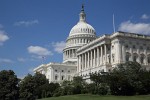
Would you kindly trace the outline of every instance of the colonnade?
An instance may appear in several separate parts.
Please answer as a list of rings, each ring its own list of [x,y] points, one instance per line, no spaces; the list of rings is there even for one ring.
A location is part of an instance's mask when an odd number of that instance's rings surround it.
[[[96,67],[100,67],[98,66],[102,65],[106,64],[108,59],[107,58],[107,53],[108,49],[107,51],[108,46],[107,48],[108,45],[104,44],[102,45],[90,50],[78,55],[77,58],[78,56],[78,61],[77,70],[78,72],[88,69]]]
[[[72,58],[76,57],[76,49],[70,49],[65,51],[64,50],[63,57],[64,61],[65,59]]]

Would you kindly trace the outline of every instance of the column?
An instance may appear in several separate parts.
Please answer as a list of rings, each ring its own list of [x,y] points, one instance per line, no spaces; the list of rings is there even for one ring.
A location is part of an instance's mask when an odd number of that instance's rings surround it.
[[[122,46],[122,62],[125,63],[125,56],[126,54],[124,48],[125,50],[124,45],[123,43]],[[131,57],[132,58],[132,54]],[[134,60],[132,60],[132,61],[133,61]]]
[[[85,53],[85,69],[87,69],[87,53]]]
[[[89,66],[87,66],[89,69],[90,65],[90,51],[88,51],[88,60],[87,65]]]
[[[103,53],[102,46],[100,47],[101,49],[101,65],[103,65]]]
[[[93,57],[92,52],[92,51],[91,49],[91,60],[90,67],[94,66],[92,64]]]
[[[67,50],[67,58],[69,58],[69,50]]]
[[[77,56],[77,73],[79,73],[79,56]]]
[[[71,50],[69,50],[69,59],[71,56]]]
[[[130,48],[131,57],[130,57],[129,61],[133,61],[133,50],[134,49]],[[124,55],[126,56],[126,51]]]
[[[73,56],[73,49],[71,49],[70,51],[71,55],[70,53],[71,59]]]
[[[96,50],[94,48],[94,54],[93,63],[93,67],[95,67],[95,63],[96,55],[95,57],[96,53]]]
[[[99,47],[97,47],[97,66],[99,66]]]
[[[118,56],[117,57],[118,61],[116,62],[119,63],[121,62],[121,46],[118,40],[117,44],[117,46],[118,44],[116,53]],[[117,53],[118,51],[118,54]]]
[[[81,55],[79,55],[79,66],[78,70],[80,73],[81,69]]]
[[[84,70],[84,54],[82,54],[82,69],[80,70]]]
[[[107,64],[107,45],[105,43],[104,47],[105,57],[105,64]]]

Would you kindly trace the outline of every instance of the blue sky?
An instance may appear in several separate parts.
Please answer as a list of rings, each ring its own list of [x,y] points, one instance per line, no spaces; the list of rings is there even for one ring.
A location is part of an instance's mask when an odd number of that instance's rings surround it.
[[[28,73],[32,73],[32,69],[39,65],[43,63],[56,62],[62,62],[62,53],[61,51],[65,44],[65,41],[68,36],[71,29],[78,21],[78,16],[80,12],[82,3],[84,3],[85,7],[85,11],[87,16],[87,22],[92,25],[95,29],[98,36],[105,34],[110,34],[113,32],[112,21],[112,15],[115,14],[115,24],[116,30],[118,30],[130,32],[134,32],[144,34],[150,34],[150,13],[149,8],[150,0],[0,0],[0,70],[9,69],[14,70],[18,77],[22,77],[28,74]],[[42,60],[42,56],[44,56],[44,60]]]

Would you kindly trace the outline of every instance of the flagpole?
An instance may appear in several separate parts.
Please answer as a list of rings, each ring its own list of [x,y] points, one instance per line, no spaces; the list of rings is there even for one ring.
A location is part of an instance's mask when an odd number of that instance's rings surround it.
[[[114,17],[114,13],[113,16],[113,30],[115,34],[115,24]]]

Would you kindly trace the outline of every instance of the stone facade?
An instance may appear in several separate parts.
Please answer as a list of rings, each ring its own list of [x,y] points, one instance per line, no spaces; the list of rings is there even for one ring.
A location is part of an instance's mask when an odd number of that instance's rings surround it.
[[[124,63],[127,61],[132,61],[137,62],[141,64],[143,68],[145,68],[148,70],[150,70],[150,36],[143,35],[139,34],[123,32],[117,32],[110,35],[104,35],[96,39],[88,44],[83,46],[77,50],[78,63],[77,70],[77,75],[83,76],[86,79],[88,79],[90,73],[102,72],[106,72],[110,71],[119,64]]]

